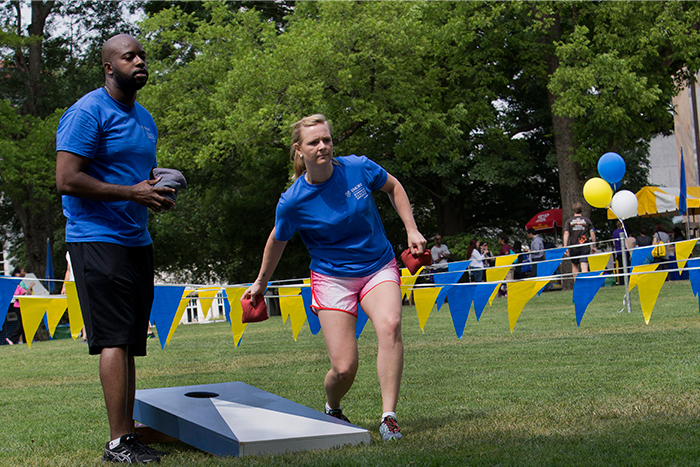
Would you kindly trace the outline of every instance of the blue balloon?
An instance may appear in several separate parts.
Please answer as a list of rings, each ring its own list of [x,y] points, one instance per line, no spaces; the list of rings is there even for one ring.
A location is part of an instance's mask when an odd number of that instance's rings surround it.
[[[626,166],[624,160],[619,154],[612,152],[607,152],[599,159],[597,167],[600,177],[611,184],[615,184],[621,181],[626,171]]]

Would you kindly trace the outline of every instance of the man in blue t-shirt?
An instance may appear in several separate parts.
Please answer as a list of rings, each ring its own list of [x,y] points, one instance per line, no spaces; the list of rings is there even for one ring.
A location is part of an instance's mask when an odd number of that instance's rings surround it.
[[[145,356],[148,324],[154,294],[151,238],[147,230],[148,208],[157,212],[170,209],[175,203],[163,196],[175,191],[171,188],[153,186],[160,180],[153,180],[152,171],[156,164],[157,129],[151,115],[136,102],[136,94],[148,81],[148,69],[144,50],[136,39],[127,35],[117,35],[107,41],[101,50],[106,85],[83,97],[62,115],[57,134],[56,186],[63,197],[63,211],[66,218],[66,239],[87,334],[90,354],[100,354],[99,372],[108,416],[111,441],[105,445],[103,461],[141,463],[156,461],[165,453],[142,446],[134,432],[133,409],[135,398],[135,356]]]

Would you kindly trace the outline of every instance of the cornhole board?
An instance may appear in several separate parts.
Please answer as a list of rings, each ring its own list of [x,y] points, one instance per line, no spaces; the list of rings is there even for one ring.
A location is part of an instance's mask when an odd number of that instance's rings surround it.
[[[218,456],[233,456],[275,454],[288,452],[330,448],[344,445],[369,444],[371,434],[366,430],[241,382],[227,382],[214,384],[137,390],[134,411],[134,419],[142,424],[197,448]]]

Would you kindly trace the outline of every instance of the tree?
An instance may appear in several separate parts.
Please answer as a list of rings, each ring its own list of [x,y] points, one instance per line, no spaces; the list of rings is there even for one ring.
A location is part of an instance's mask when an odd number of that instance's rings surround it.
[[[522,48],[531,50],[541,58],[534,61],[532,53],[519,56],[523,75],[546,84],[549,107],[551,114],[559,171],[561,195],[565,216],[570,215],[573,201],[583,201],[582,188],[584,181],[595,174],[595,165],[599,156],[608,151],[618,152],[626,159],[631,181],[638,181],[646,176],[633,173],[639,166],[646,167],[649,140],[660,134],[669,134],[673,128],[671,99],[678,92],[678,85],[685,82],[698,71],[698,16],[700,9],[694,2],[583,2],[551,3],[539,2],[514,5],[517,17],[524,20],[518,39],[523,41]]]
[[[148,54],[162,59],[150,62],[155,82],[143,91],[143,102],[153,110],[161,132],[160,161],[186,170],[203,172],[209,165],[228,168],[228,199],[239,196],[266,226],[247,242],[238,242],[252,230],[249,222],[237,227],[233,216],[229,222],[231,255],[225,263],[240,264],[238,274],[231,269],[226,278],[234,280],[253,276],[266,235],[272,225],[274,203],[287,182],[289,125],[304,115],[321,111],[333,119],[336,155],[354,151],[366,153],[404,181],[416,207],[416,215],[423,229],[434,230],[436,225],[446,234],[461,231],[475,212],[481,225],[504,225],[517,209],[521,219],[527,218],[552,191],[543,180],[555,172],[550,162],[525,138],[515,138],[496,103],[506,82],[496,66],[479,68],[485,53],[477,47],[482,23],[498,16],[501,7],[487,8],[470,4],[449,4],[447,8],[431,4],[379,3],[298,3],[282,34],[253,11],[233,11],[220,4],[205,4],[210,14],[189,13],[177,8],[162,11],[143,23]],[[401,224],[381,195],[378,199],[391,241],[399,250],[405,241]],[[307,274],[305,260],[289,268],[296,274]],[[257,245],[255,263],[244,262],[253,243]],[[153,226],[160,241],[173,230],[171,226],[162,230]],[[212,261],[200,269],[219,269]]]

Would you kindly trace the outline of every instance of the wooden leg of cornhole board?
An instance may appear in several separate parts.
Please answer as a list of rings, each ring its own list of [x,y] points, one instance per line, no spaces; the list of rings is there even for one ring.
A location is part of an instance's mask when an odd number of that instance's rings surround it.
[[[318,449],[324,449],[351,444],[369,444],[371,434],[366,430],[241,382],[231,382],[204,385],[138,390],[134,409],[134,419],[151,428],[207,452],[221,456],[233,456],[271,454]]]

